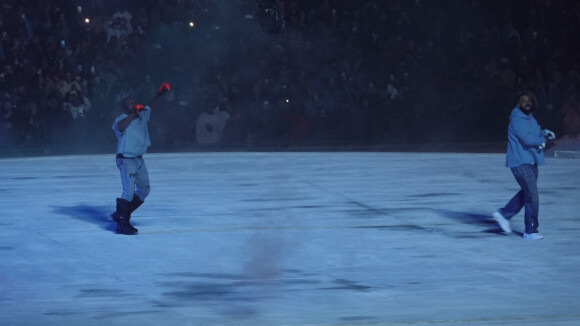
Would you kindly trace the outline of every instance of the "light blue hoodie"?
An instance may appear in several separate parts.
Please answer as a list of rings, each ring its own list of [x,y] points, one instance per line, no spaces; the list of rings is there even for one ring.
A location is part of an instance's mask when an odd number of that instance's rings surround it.
[[[118,129],[119,122],[127,117],[127,114],[122,114],[118,117],[116,119],[113,124],[113,129],[118,140],[116,154],[122,154],[127,157],[135,157],[140,156],[146,153],[148,147],[151,145],[148,128],[148,123],[150,119],[150,106],[145,106],[143,111],[141,111],[137,117],[131,121],[127,128],[122,133]]]
[[[526,114],[516,107],[512,111],[510,117],[510,121],[508,129],[508,142],[506,160],[506,166],[510,168],[526,164],[534,163],[538,165],[544,165],[545,163],[543,150],[538,150],[539,146],[545,142],[545,134],[535,119],[532,113]]]

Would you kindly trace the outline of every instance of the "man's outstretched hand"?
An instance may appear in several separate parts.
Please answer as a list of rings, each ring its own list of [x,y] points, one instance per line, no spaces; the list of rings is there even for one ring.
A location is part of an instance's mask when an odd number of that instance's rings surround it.
[[[156,108],[158,105],[158,103],[162,96],[169,92],[171,90],[170,88],[170,84],[167,82],[163,82],[160,86],[154,98],[150,101],[149,106],[152,108]]]
[[[158,97],[170,91],[170,84],[167,82],[163,82],[159,88],[157,94]]]

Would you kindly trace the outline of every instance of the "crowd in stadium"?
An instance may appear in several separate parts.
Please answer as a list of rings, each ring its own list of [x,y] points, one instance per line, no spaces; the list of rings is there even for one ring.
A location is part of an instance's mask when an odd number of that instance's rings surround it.
[[[563,136],[577,137],[580,132],[580,75],[577,27],[580,21],[580,3],[548,0],[521,1],[327,0],[320,1],[288,0],[255,1],[245,0],[163,0],[121,1],[81,0],[13,1],[4,1],[0,13],[0,148],[27,153],[84,152],[112,152],[116,146],[111,124],[120,111],[120,100],[131,95],[144,104],[154,95],[160,82],[169,81],[173,90],[151,120],[152,151],[173,151],[200,148],[249,148],[318,145],[333,146],[391,143],[397,144],[502,141],[518,89],[534,90],[539,104],[535,115],[541,123]]]

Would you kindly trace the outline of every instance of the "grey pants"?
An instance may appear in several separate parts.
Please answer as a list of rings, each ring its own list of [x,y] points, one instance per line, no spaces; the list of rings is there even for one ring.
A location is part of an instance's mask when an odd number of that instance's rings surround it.
[[[121,177],[123,191],[122,192],[121,198],[131,202],[133,198],[136,194],[142,202],[149,195],[150,191],[149,175],[144,161],[142,157],[132,158],[127,158],[117,157],[116,162],[117,166],[119,169]]]

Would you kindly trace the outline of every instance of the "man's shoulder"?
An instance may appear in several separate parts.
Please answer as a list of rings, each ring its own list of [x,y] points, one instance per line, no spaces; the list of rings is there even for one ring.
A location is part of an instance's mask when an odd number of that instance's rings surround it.
[[[117,130],[116,129],[116,127],[119,123],[119,122],[127,117],[128,117],[128,115],[123,113],[123,114],[120,115],[116,118],[115,119],[113,123],[113,129]]]
[[[128,118],[128,115],[124,113],[118,116],[117,117],[114,121],[117,122],[126,118],[127,116]]]
[[[510,117],[510,121],[526,121],[530,120],[532,116],[524,113],[518,108],[516,106],[511,112]]]

